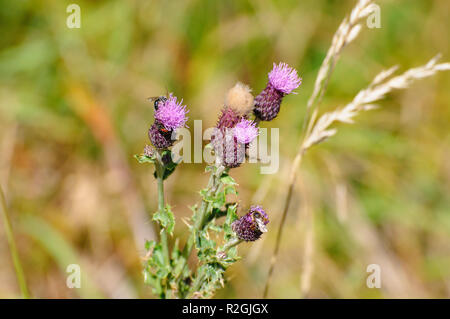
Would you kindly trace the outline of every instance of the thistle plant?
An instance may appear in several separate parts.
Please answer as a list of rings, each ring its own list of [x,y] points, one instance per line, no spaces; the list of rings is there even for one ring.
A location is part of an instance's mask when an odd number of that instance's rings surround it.
[[[243,242],[252,242],[258,240],[268,229],[269,215],[260,205],[253,205],[247,209],[243,209],[242,217],[238,216],[239,206],[237,202],[230,201],[228,195],[238,195],[236,188],[237,184],[230,174],[231,169],[241,166],[247,156],[247,150],[259,134],[258,124],[262,121],[271,121],[278,115],[283,97],[291,93],[302,83],[296,70],[283,63],[274,66],[268,76],[269,80],[265,89],[254,98],[248,85],[238,83],[228,91],[209,145],[214,150],[215,158],[214,164],[207,166],[206,171],[209,175],[209,181],[206,187],[200,190],[201,201],[191,207],[193,213],[187,228],[188,235],[184,247],[180,247],[181,238],[172,238],[176,218],[169,205],[165,203],[164,182],[179,165],[173,161],[170,148],[176,138],[177,129],[184,127],[187,122],[187,108],[172,95],[158,98],[155,102],[154,122],[148,132],[152,146],[147,145],[142,154],[134,156],[141,163],[149,163],[154,165],[158,189],[158,210],[153,215],[153,221],[158,224],[160,231],[159,241],[146,241],[146,252],[144,267],[144,281],[153,288],[153,292],[160,298],[208,298],[213,296],[216,290],[224,286],[226,281],[225,274],[226,269],[240,259],[236,248]],[[196,254],[196,264],[192,266],[189,261],[194,250]]]

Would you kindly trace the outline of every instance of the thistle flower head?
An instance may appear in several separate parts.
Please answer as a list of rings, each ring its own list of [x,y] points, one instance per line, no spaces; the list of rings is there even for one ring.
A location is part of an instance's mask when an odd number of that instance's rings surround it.
[[[184,126],[188,118],[185,116],[188,112],[185,105],[182,105],[182,100],[178,102],[175,96],[170,95],[165,102],[160,102],[158,108],[155,113],[155,119],[168,130],[174,130],[180,128]]]
[[[247,114],[252,111],[254,101],[254,97],[251,93],[251,89],[246,85],[242,83],[238,82],[235,86],[228,91],[225,100],[225,105],[230,108],[234,110],[238,115],[243,116]]]
[[[213,145],[218,161],[222,162],[225,166],[231,168],[237,167],[245,160],[245,145],[239,144],[234,134],[234,127],[241,121],[243,117],[238,115],[238,113],[230,107],[225,106],[222,110],[211,138],[211,144]]]
[[[156,149],[165,149],[171,146],[172,146],[173,142],[172,137],[172,131],[168,131],[164,129],[161,128],[161,124],[157,122],[155,122],[150,128],[148,132],[148,134],[149,138],[153,145]]]
[[[218,119],[217,126],[218,129],[223,130],[226,128],[231,128],[235,126],[240,120],[241,118],[232,108],[228,107],[224,107],[221,112]]]
[[[260,231],[262,233],[267,232],[267,230],[266,226],[269,222],[269,220],[268,216],[261,206],[256,206],[254,205],[250,207],[249,211],[250,212],[246,215],[248,220],[251,219],[253,228]]]
[[[253,112],[258,119],[264,121],[272,121],[279,113],[282,100],[285,95],[289,94],[301,84],[301,79],[298,75],[296,70],[290,67],[285,63],[279,63],[277,66],[274,62],[273,70],[268,75],[269,80],[266,87],[259,95],[255,97],[254,102],[255,106]]]
[[[234,135],[239,143],[246,144],[250,143],[251,142],[258,136],[259,132],[255,122],[254,122],[244,118],[239,121],[234,128]]]
[[[279,63],[277,66],[274,62],[273,69],[268,73],[269,82],[276,90],[280,91],[285,94],[289,94],[301,84],[302,80],[298,75],[297,71],[293,68],[289,67],[286,63]]]
[[[247,241],[254,241],[260,238],[263,233],[267,231],[266,225],[270,222],[268,216],[261,206],[251,206],[248,213],[232,223],[232,228],[235,233],[239,239]]]

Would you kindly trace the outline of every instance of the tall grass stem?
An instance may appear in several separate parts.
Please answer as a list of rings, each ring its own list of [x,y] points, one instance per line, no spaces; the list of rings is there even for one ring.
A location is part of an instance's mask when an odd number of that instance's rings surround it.
[[[30,298],[30,296],[25,277],[24,272],[22,267],[17,249],[13,232],[12,227],[10,222],[8,210],[5,195],[0,185],[0,197],[2,216],[4,221],[5,231],[11,254],[15,271],[17,278],[20,290],[23,298],[28,299]]]

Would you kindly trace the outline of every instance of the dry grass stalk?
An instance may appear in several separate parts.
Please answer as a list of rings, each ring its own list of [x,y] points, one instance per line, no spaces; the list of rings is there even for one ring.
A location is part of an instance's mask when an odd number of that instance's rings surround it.
[[[311,202],[310,192],[300,180],[302,186],[300,190],[304,198],[301,205],[300,210],[303,210],[305,214],[304,217],[304,224],[303,226],[305,230],[304,243],[303,254],[303,258],[301,266],[302,267],[300,279],[300,286],[301,294],[302,298],[307,298],[310,291],[312,279],[314,271],[314,253],[315,239],[314,216],[313,212],[314,208]]]
[[[337,129],[329,129],[334,122],[353,123],[353,118],[362,111],[366,111],[377,107],[373,103],[385,97],[385,95],[394,90],[407,88],[416,80],[432,76],[440,71],[450,70],[450,63],[446,63],[436,64],[439,58],[439,55],[432,59],[424,66],[413,68],[398,76],[388,79],[397,69],[397,65],[378,74],[367,88],[360,91],[351,102],[344,107],[324,114],[316,121],[318,115],[317,108],[313,113],[308,124],[307,132],[291,167],[291,171],[288,192],[284,206],[282,218],[277,235],[274,253],[272,257],[264,292],[264,298],[267,297],[269,285],[276,261],[279,249],[282,232],[287,213],[292,196],[298,168],[305,153],[311,146],[318,144],[336,134]]]
[[[353,9],[350,15],[344,19],[333,37],[332,43],[320,68],[316,80],[313,92],[307,104],[304,127],[306,127],[306,123],[311,108],[315,104],[319,97],[323,96],[327,86],[328,81],[333,71],[335,65],[344,47],[355,39],[361,30],[361,20],[369,15],[372,9],[373,0],[359,0]],[[282,232],[293,191],[296,178],[297,170],[300,164],[305,150],[302,143],[300,145],[299,150],[292,164],[289,176],[289,186],[282,214],[282,218],[278,229],[277,234],[274,252],[270,263],[268,277],[266,281],[263,297],[267,297],[269,285],[277,258]],[[310,131],[311,125],[317,114],[315,111],[312,116],[308,126],[308,132]]]
[[[364,19],[371,13],[374,0],[360,0],[353,9],[350,15],[343,20],[333,37],[332,43],[320,68],[316,79],[313,92],[307,103],[307,113],[311,109],[315,102],[320,100],[326,89],[330,76],[343,49],[346,46],[356,38],[360,32],[362,27],[360,22]]]
[[[432,59],[424,66],[413,68],[398,76],[388,79],[397,69],[397,65],[378,74],[372,82],[367,88],[360,91],[351,102],[344,107],[324,114],[314,124],[314,116],[312,119],[309,126],[310,127],[302,145],[302,149],[307,150],[313,145],[318,144],[330,137],[336,134],[337,130],[328,128],[335,122],[349,123],[353,123],[353,119],[359,112],[369,110],[378,107],[373,103],[385,97],[385,95],[395,90],[408,88],[413,81],[431,76],[440,71],[450,70],[450,63],[436,64],[439,58],[439,55]]]

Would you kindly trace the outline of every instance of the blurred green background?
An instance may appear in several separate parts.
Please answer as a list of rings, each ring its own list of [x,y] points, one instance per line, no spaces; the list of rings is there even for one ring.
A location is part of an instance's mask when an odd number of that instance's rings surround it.
[[[0,182],[7,195],[18,245],[31,293],[36,298],[152,298],[151,289],[143,284],[141,269],[143,246],[136,247],[135,238],[152,235],[150,215],[157,207],[152,167],[138,164],[131,156],[143,150],[154,112],[145,98],[171,91],[189,106],[190,128],[194,119],[202,119],[204,128],[214,125],[226,91],[238,81],[249,84],[256,95],[264,87],[273,62],[283,61],[297,68],[304,81],[297,94],[286,97],[278,119],[262,126],[280,128],[280,171],[274,175],[260,175],[258,165],[248,163],[230,173],[236,179],[242,207],[261,203],[272,217],[267,236],[253,244],[243,244],[239,249],[243,259],[227,271],[229,282],[216,296],[224,298],[261,298],[287,187],[287,173],[298,145],[308,97],[335,30],[354,5],[354,0],[295,0],[84,1],[1,0],[0,9]],[[390,95],[378,109],[359,116],[355,125],[339,125],[337,136],[307,152],[291,206],[269,295],[273,298],[349,298],[450,297],[450,74],[444,73],[417,83],[410,89]],[[358,38],[342,54],[321,107],[325,109],[344,105],[380,71],[397,63],[402,71],[425,63],[439,51],[449,61],[450,2],[446,0],[381,0],[381,29],[364,29]],[[166,184],[167,198],[177,215],[176,235],[186,240],[186,227],[181,220],[190,216],[189,206],[200,200],[197,191],[206,185],[205,164],[182,164]],[[20,297],[2,223],[0,230],[0,298]],[[66,287],[66,266],[80,263],[83,281],[81,290]],[[366,266],[373,263],[381,266],[382,289],[368,289]],[[81,7],[81,29],[68,29],[66,5],[75,2]]]

